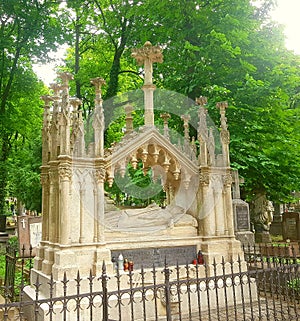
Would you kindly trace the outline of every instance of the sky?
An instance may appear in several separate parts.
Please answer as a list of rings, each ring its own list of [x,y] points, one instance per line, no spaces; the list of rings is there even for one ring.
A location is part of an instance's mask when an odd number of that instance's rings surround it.
[[[285,26],[286,44],[287,49],[292,50],[296,53],[300,55],[300,14],[300,0],[277,0],[278,6],[276,10],[272,14],[272,18]],[[44,81],[47,86],[56,78],[55,66],[60,65],[62,62],[63,56],[65,52],[65,46],[56,53],[52,53],[52,57],[56,59],[56,61],[50,64],[46,65],[35,65],[34,70],[38,75],[39,78]]]
[[[272,17],[275,20],[285,25],[285,34],[287,38],[286,41],[286,47],[291,50],[300,55],[300,15],[299,17],[300,9],[300,0],[277,0],[278,4],[278,8],[273,12]]]

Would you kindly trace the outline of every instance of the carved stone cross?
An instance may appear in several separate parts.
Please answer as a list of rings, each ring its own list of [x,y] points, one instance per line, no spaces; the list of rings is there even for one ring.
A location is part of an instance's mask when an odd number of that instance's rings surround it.
[[[25,229],[25,224],[26,222],[24,218],[21,220],[22,226],[22,228]]]
[[[139,66],[140,65],[144,65],[145,75],[144,84],[147,85],[152,85],[153,63],[158,62],[162,63],[163,59],[162,51],[160,47],[158,46],[152,46],[152,45],[148,40],[144,45],[144,46],[140,48],[136,48],[132,50],[132,57],[136,59]]]
[[[153,46],[148,40],[142,48],[137,48],[132,50],[132,57],[134,57],[139,65],[144,65],[145,76],[144,79],[144,85],[142,88],[144,92],[145,118],[145,126],[154,126],[154,118],[153,93],[156,87],[153,84],[152,78],[153,70],[153,62],[162,62],[162,49],[157,46]]]

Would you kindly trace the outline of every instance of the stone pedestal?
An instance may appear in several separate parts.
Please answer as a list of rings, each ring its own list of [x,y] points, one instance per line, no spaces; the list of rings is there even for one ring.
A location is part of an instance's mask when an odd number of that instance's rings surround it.
[[[255,242],[258,243],[269,243],[271,242],[271,238],[270,233],[266,231],[261,231],[263,232],[255,232]]]
[[[252,247],[256,244],[255,243],[254,233],[250,231],[242,231],[240,232],[236,232],[236,239],[240,241],[243,246],[248,247],[248,246]]]
[[[273,220],[270,226],[270,234],[273,235],[278,236],[283,234],[282,221],[282,216],[280,215],[274,215]]]
[[[216,238],[213,237],[209,238],[204,238],[203,242],[201,242],[201,250],[204,256],[205,264],[221,263],[224,257],[225,262],[233,261],[237,261],[239,257],[243,262],[244,258],[244,254],[241,247],[241,243],[233,237],[231,238]]]

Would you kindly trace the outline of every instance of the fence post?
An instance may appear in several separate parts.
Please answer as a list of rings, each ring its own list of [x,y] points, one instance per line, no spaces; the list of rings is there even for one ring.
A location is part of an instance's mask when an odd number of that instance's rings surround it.
[[[107,281],[106,266],[104,260],[103,262],[102,269],[102,273],[101,277],[102,281],[102,292],[103,296],[102,300],[103,308],[103,321],[108,321],[108,296]]]
[[[170,298],[170,269],[169,269],[165,258],[165,267],[163,271],[164,272],[165,280],[165,293],[166,309],[166,313],[167,321],[172,321],[171,309]]]
[[[8,298],[12,301],[14,301],[15,295],[15,273],[17,258],[17,250],[12,247],[11,245],[7,245],[6,249],[5,270],[5,281],[4,283],[6,291]]]

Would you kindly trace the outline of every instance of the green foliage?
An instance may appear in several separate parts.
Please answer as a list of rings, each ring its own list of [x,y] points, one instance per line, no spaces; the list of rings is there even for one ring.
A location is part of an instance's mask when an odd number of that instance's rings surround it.
[[[227,100],[229,104],[227,115],[231,138],[230,152],[232,165],[245,179],[243,197],[250,200],[263,191],[275,202],[289,201],[290,190],[300,190],[300,163],[299,158],[300,126],[299,57],[285,49],[283,28],[269,19],[269,13],[275,1],[264,1],[258,9],[248,0],[221,1],[217,0],[207,1],[109,0],[67,0],[67,6],[59,6],[59,2],[45,1],[6,0],[1,3],[2,22],[0,32],[0,92],[2,98],[0,108],[0,212],[3,212],[3,200],[7,192],[7,179],[10,179],[9,190],[20,198],[29,208],[39,209],[38,167],[40,163],[38,135],[36,130],[40,130],[41,122],[38,98],[43,90],[31,70],[31,59],[44,59],[48,51],[62,41],[67,42],[70,46],[65,66],[61,68],[75,73],[75,81],[70,91],[84,101],[82,107],[88,130],[94,105],[93,88],[90,84],[90,78],[100,76],[106,79],[107,85],[103,87],[103,97],[109,102],[105,107],[106,116],[110,111],[109,99],[140,87],[143,82],[141,69],[130,56],[131,48],[141,46],[148,40],[164,48],[164,64],[154,64],[154,77],[156,86],[180,93],[193,99],[201,95],[209,97],[208,110],[215,124],[219,124],[219,116],[215,106],[215,102]],[[114,121],[106,131],[107,144],[120,140],[125,117],[114,115]],[[182,123],[179,117],[174,117],[169,124],[177,131],[182,131]],[[187,113],[186,107],[176,106],[176,115]],[[168,103],[173,104],[171,95]],[[139,176],[131,178],[140,180]],[[21,151],[21,146],[27,149]]]
[[[68,0],[68,7],[76,15],[69,15],[73,20],[74,49],[70,54],[67,64],[68,70],[75,71],[77,84],[84,101],[83,107],[87,116],[93,108],[92,92],[89,83],[89,76],[103,76],[107,81],[107,85],[104,89],[104,97],[108,98],[121,93],[141,86],[143,80],[139,76],[141,71],[130,56],[130,48],[141,46],[148,40],[155,44],[160,44],[164,49],[164,63],[154,65],[154,77],[157,87],[164,88],[181,93],[193,99],[201,95],[209,97],[208,109],[214,122],[219,124],[219,115],[215,108],[215,102],[227,100],[229,104],[227,115],[231,138],[231,159],[233,167],[238,169],[245,180],[243,195],[249,201],[259,192],[265,191],[271,200],[279,202],[289,200],[290,190],[300,190],[299,133],[299,88],[298,84],[300,80],[299,57],[285,49],[282,28],[269,19],[269,13],[275,4],[274,1],[264,1],[259,8],[253,6],[250,0],[219,1],[155,1],[151,0],[135,1],[85,1],[84,9],[78,5],[78,1]],[[111,143],[120,139],[120,133],[117,129],[123,127],[114,122],[106,133],[107,142]],[[172,119],[169,127],[181,128],[180,119]],[[188,112],[179,108],[177,114]]]
[[[13,152],[16,156],[18,150],[30,139],[36,135],[36,131],[41,128],[41,116],[39,97],[44,90],[43,84],[38,82],[36,75],[32,72],[32,62],[39,60],[45,61],[50,50],[55,48],[57,44],[62,42],[61,25],[58,18],[58,4],[50,0],[41,1],[37,0],[30,1],[22,0],[3,0],[0,5],[1,17],[0,40],[0,119],[0,214],[4,213],[4,202],[7,192],[7,181],[11,179],[11,173],[7,173]],[[22,164],[22,168],[27,160],[25,157]]]
[[[300,278],[297,278],[293,279],[289,281],[287,281],[287,286],[297,294],[300,295]]]
[[[165,198],[165,194],[161,186],[160,182],[153,182],[151,170],[144,171],[142,162],[138,162],[136,170],[130,165],[129,165],[123,178],[119,174],[115,179],[112,187],[110,188],[106,185],[106,189],[110,196],[110,197],[116,201],[117,205],[134,206],[146,206],[154,202],[158,204],[162,205]]]

